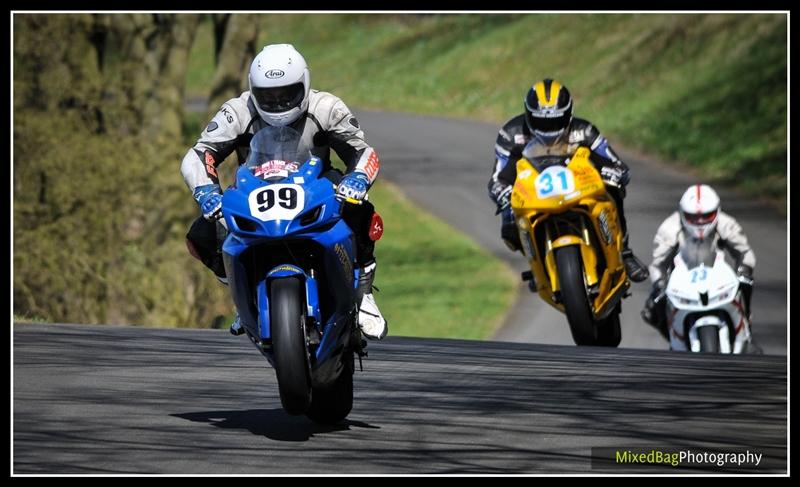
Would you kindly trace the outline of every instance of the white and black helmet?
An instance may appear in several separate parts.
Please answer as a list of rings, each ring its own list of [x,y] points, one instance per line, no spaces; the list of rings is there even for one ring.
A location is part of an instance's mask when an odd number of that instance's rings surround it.
[[[701,240],[709,237],[713,235],[717,225],[720,206],[720,199],[716,192],[709,186],[704,184],[697,184],[688,188],[680,200],[679,207],[680,216],[684,231],[688,237]]]
[[[308,107],[308,98],[310,90],[310,72],[304,57],[290,44],[275,44],[265,46],[252,62],[249,75],[250,95],[256,109],[263,120],[271,126],[284,126],[292,123],[305,113]]]

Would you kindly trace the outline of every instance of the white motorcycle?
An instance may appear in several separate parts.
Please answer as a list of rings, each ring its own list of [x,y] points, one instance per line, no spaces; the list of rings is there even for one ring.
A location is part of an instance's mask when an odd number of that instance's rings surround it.
[[[712,248],[709,241],[697,243],[687,241],[674,259],[674,267],[666,286],[666,314],[671,350],[716,353],[744,353],[750,348],[757,350],[753,345],[749,319],[745,310],[745,303],[740,286],[741,279],[726,261],[724,251]],[[752,285],[752,280],[746,283]]]

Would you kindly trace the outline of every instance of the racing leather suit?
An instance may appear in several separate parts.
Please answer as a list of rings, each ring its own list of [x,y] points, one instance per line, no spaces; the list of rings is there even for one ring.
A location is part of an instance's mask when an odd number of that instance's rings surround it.
[[[625,187],[630,179],[630,170],[611,148],[607,140],[593,124],[584,119],[573,118],[569,128],[553,146],[537,145],[530,148],[528,156],[545,155],[549,153],[574,153],[580,146],[588,147],[592,152],[591,160],[600,172],[617,206],[622,230],[627,242],[627,229],[622,202],[625,195]],[[525,114],[520,114],[507,122],[500,130],[496,139],[494,171],[488,184],[489,196],[495,203],[499,204],[498,198],[503,191],[514,184],[516,177],[516,163],[522,156],[523,150],[533,138],[525,122]],[[502,237],[512,250],[519,250],[521,246],[518,233],[513,221],[513,215],[509,209],[503,212]],[[564,150],[565,143],[568,152]]]
[[[307,150],[324,161],[323,176],[337,184],[344,174],[331,166],[330,153],[331,147],[347,166],[347,173],[359,170],[367,174],[370,186],[377,177],[380,165],[376,151],[366,143],[358,121],[341,99],[329,93],[311,89],[307,113],[289,126],[301,134],[301,145],[298,149],[299,154]],[[216,167],[236,150],[239,164],[244,163],[249,153],[249,143],[253,135],[267,125],[258,114],[253,104],[249,91],[244,91],[240,96],[226,101],[203,131],[197,142],[184,156],[181,166],[181,172],[185,182],[192,192],[199,186],[219,183]],[[227,232],[219,229],[220,225],[210,222],[200,216],[193,224],[187,236],[187,245],[191,253],[197,257],[219,277],[224,278],[225,272],[221,256],[221,244]],[[345,205],[342,216],[357,236],[357,265],[364,267],[374,262],[374,242],[369,237],[369,229],[375,209],[369,201],[364,200],[362,205]]]

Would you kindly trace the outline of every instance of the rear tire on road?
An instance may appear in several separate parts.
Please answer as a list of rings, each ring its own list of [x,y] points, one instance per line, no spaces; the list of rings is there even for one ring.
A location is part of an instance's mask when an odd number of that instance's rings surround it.
[[[620,320],[621,306],[619,303],[613,312],[609,316],[609,317],[599,323],[598,328],[598,344],[604,346],[613,347],[617,347],[621,341],[621,325]]]
[[[315,422],[324,425],[330,425],[338,423],[345,419],[352,409],[353,401],[353,388],[354,354],[350,351],[343,354],[343,367],[339,376],[329,388],[314,388],[311,403],[306,415]]]

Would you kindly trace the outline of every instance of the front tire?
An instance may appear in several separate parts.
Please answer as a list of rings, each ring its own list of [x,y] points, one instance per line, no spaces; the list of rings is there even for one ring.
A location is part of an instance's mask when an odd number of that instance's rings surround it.
[[[304,291],[299,280],[292,277],[273,280],[270,286],[270,311],[271,329],[276,373],[282,406],[287,413],[293,415],[305,414],[311,402],[310,366],[306,342],[304,300],[302,295]]]
[[[700,351],[704,353],[720,353],[719,329],[715,326],[700,326],[698,332],[698,336],[700,343]]]
[[[580,250],[577,246],[568,246],[557,249],[555,255],[557,270],[561,291],[561,297],[574,342],[578,345],[598,345],[597,331],[585,287]]]

